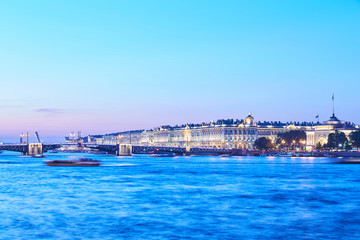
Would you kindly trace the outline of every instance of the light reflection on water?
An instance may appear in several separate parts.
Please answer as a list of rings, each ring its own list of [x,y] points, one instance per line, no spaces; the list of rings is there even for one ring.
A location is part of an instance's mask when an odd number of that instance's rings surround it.
[[[211,156],[191,157],[157,158],[146,156],[123,157],[91,155],[92,159],[100,159],[103,163],[103,167],[88,168],[84,167],[48,167],[43,164],[43,159],[23,157],[13,153],[6,152],[0,155],[0,239],[360,239],[360,177],[359,173],[360,165],[342,165],[332,164],[333,159],[317,158],[287,158],[239,157],[223,158]],[[72,156],[79,157],[91,157],[85,154],[59,154],[48,154],[44,160],[57,159],[68,159]]]

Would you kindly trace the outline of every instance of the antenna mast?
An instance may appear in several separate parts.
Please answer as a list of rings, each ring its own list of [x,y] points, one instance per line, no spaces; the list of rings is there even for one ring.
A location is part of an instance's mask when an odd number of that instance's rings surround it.
[[[335,116],[334,103],[334,93],[332,97],[333,105],[333,116]]]

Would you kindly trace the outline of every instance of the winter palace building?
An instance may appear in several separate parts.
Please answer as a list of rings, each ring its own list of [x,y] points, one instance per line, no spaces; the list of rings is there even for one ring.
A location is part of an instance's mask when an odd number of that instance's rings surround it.
[[[231,119],[214,121],[209,123],[193,124],[187,124],[179,126],[163,126],[150,130],[141,130],[124,132],[105,135],[102,138],[103,144],[124,144],[143,145],[166,146],[175,146],[204,147],[227,148],[252,149],[254,144],[255,140],[261,137],[266,137],[274,141],[278,134],[291,130],[313,130],[313,123],[299,122],[284,123],[280,122],[256,122],[250,113],[245,119],[239,120],[235,120]]]

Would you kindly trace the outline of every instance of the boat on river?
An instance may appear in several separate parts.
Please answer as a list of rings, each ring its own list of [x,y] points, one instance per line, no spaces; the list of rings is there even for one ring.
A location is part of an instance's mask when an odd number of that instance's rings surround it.
[[[153,157],[174,157],[177,155],[174,153],[157,153],[159,154],[154,154]]]
[[[335,163],[342,164],[360,164],[360,159],[358,158],[345,158],[341,159]]]
[[[233,155],[229,154],[223,154],[219,155],[219,157],[231,157]]]
[[[49,166],[62,166],[79,167],[91,167],[100,166],[101,162],[100,161],[84,158],[83,159],[77,160],[50,160],[45,162],[46,165]]]

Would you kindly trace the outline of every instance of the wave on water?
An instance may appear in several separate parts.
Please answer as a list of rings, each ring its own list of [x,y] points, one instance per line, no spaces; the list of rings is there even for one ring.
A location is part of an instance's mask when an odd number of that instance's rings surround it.
[[[136,166],[139,164],[112,164],[110,165],[100,165],[103,167],[121,167],[132,166]]]

